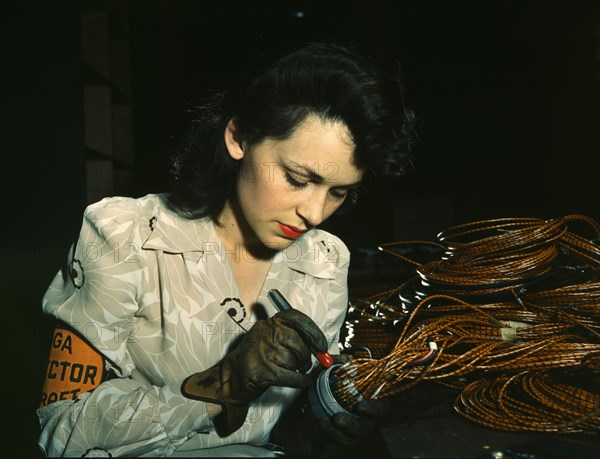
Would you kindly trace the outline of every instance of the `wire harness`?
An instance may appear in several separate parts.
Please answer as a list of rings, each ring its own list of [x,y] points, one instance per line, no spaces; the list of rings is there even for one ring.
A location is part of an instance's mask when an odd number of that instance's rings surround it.
[[[453,408],[468,420],[490,427],[505,430],[600,433],[600,244],[600,224],[584,215],[569,215],[547,221],[530,218],[485,220],[452,227],[440,233],[435,242],[412,241],[383,244],[379,249],[415,265],[415,276],[397,287],[366,298],[353,298],[345,323],[343,351],[355,355],[353,361],[333,369],[332,390],[338,402],[349,410],[364,398],[387,398],[407,390],[422,381],[433,381],[458,391]],[[425,244],[435,247],[441,257],[426,263],[420,263],[407,256],[402,250]],[[592,230],[592,238],[577,234],[569,227],[578,225]]]

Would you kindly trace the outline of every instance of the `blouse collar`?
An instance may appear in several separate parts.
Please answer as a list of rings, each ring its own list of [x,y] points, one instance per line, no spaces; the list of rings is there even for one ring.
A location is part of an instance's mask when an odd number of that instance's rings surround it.
[[[210,218],[188,219],[177,214],[166,206],[164,195],[159,195],[152,209],[152,214],[147,223],[146,230],[150,232],[141,247],[146,250],[158,250],[169,253],[176,253],[189,254],[199,258],[206,252],[214,249],[214,244],[220,244],[220,240],[217,235]],[[340,250],[335,241],[327,232],[317,229],[312,229],[294,241],[292,245],[276,254],[274,258],[274,263],[284,263],[288,268],[317,278],[330,279],[335,278]]]

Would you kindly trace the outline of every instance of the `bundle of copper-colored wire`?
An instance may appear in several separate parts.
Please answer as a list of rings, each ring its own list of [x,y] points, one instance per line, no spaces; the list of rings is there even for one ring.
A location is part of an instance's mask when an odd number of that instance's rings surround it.
[[[345,349],[356,357],[352,362],[335,369],[333,391],[339,400],[350,409],[363,398],[386,398],[408,389],[421,381],[434,381],[460,391],[453,406],[459,413],[473,421],[497,429],[600,433],[600,395],[598,391],[600,375],[600,246],[594,240],[574,233],[567,227],[577,221],[592,228],[596,240],[600,234],[600,225],[594,220],[578,214],[548,221],[533,219],[497,219],[456,226],[440,233],[435,245],[445,251],[440,259],[421,264],[403,255],[398,249],[411,242],[385,244],[381,249],[416,265],[416,276],[393,289],[362,299],[353,299],[347,319]]]

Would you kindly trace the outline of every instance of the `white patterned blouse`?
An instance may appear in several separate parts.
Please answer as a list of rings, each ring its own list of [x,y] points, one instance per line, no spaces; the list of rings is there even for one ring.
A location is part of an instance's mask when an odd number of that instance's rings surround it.
[[[67,324],[82,336],[100,353],[105,364],[117,377],[101,382],[95,389],[42,405],[37,411],[41,426],[40,446],[47,456],[80,456],[95,447],[116,456],[168,456],[179,450],[207,448],[235,443],[266,444],[272,428],[282,412],[299,393],[295,388],[272,387],[251,405],[246,421],[239,430],[222,439],[215,433],[204,402],[182,397],[179,386],[187,376],[211,367],[227,353],[232,342],[246,332],[260,316],[271,316],[276,312],[265,295],[275,287],[298,309],[310,316],[322,329],[330,344],[330,353],[338,354],[339,332],[344,320],[348,302],[347,275],[350,257],[347,247],[334,235],[317,228],[307,232],[288,248],[276,253],[251,318],[246,317],[230,264],[236,257],[247,256],[243,251],[224,251],[211,219],[186,220],[168,208],[165,194],[151,194],[140,198],[110,197],[86,208],[79,238],[69,252],[67,269],[57,272],[43,299],[43,311]]]

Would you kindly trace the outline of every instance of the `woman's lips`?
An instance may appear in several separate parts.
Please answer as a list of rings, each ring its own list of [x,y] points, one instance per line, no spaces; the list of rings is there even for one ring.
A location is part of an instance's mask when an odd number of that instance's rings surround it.
[[[279,226],[283,234],[287,237],[295,239],[302,235],[307,230],[302,230],[298,228],[291,226],[285,225],[279,222]]]

